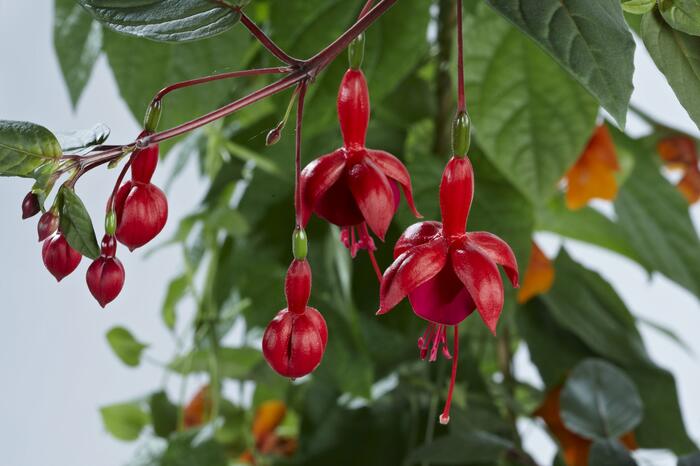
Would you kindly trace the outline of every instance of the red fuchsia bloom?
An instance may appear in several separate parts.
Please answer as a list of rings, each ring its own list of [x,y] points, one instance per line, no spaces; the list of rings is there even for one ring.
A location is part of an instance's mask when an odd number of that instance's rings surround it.
[[[103,308],[117,297],[123,288],[125,277],[124,267],[119,259],[115,257],[116,249],[116,240],[113,236],[105,235],[102,241],[101,256],[92,263],[88,269],[86,276],[86,282],[91,293]]]
[[[44,241],[42,248],[42,258],[45,265],[49,271],[59,282],[66,276],[73,272],[78,266],[82,258],[81,254],[72,248],[68,243],[62,233],[58,232]]]
[[[323,317],[317,310],[307,305],[311,288],[311,270],[307,261],[295,259],[289,267],[285,282],[285,291],[288,307],[279,312],[266,328],[263,338],[263,353],[269,365],[279,374],[293,379],[307,375],[313,371],[321,362],[328,338],[327,326]]]
[[[302,183],[303,225],[307,224],[312,212],[343,229],[342,239],[354,256],[358,249],[374,250],[374,244],[367,230],[367,225],[377,237],[383,240],[393,216],[397,210],[400,197],[398,185],[402,188],[408,204],[415,216],[420,217],[413,200],[410,176],[405,166],[394,156],[384,151],[367,149],[365,144],[370,112],[370,104],[366,80],[361,70],[349,69],[345,74],[341,84],[337,100],[338,113],[344,144],[340,149],[318,158],[304,168],[301,175]]]
[[[146,244],[158,235],[165,225],[168,214],[168,205],[166,196],[159,188],[150,183],[143,183],[129,180],[125,182],[118,191],[115,200],[115,210],[117,217],[117,223],[116,236],[119,242],[126,245],[131,251]]]
[[[59,224],[59,217],[53,209],[48,211],[47,211],[41,216],[37,225],[38,241],[43,241],[47,238],[52,235],[58,230]]]
[[[439,422],[446,424],[449,420],[449,408],[455,379],[458,354],[458,325],[476,309],[490,330],[495,333],[504,302],[504,288],[497,264],[502,265],[513,286],[518,287],[518,271],[516,259],[511,249],[503,240],[488,232],[465,232],[466,225],[474,193],[473,169],[468,157],[453,157],[445,167],[440,188],[440,203],[443,222],[423,222],[415,224],[406,230],[395,245],[393,264],[385,271],[381,285],[379,314],[386,314],[407,295],[415,313],[429,322],[428,329],[418,341],[421,357],[434,361],[440,349],[446,358],[454,357],[452,378],[446,405]],[[454,356],[450,355],[447,346],[446,328],[454,325]]]

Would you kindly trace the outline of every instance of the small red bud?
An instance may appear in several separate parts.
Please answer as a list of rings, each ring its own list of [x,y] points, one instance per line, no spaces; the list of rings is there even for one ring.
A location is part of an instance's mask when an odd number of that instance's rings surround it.
[[[158,162],[159,154],[159,146],[155,144],[134,152],[131,159],[131,168],[132,180],[139,183],[150,183]],[[145,131],[139,135],[139,138],[149,135],[149,133]]]
[[[59,224],[59,217],[53,210],[49,210],[44,213],[40,218],[37,226],[38,236],[38,241],[43,241],[52,235],[57,231]]]
[[[103,255],[94,261],[87,270],[86,281],[89,289],[91,293],[103,308],[117,297],[121,291],[123,287],[125,279],[125,272],[122,263],[115,257],[106,257]]]
[[[105,257],[114,257],[116,253],[116,248],[117,246],[115,237],[112,235],[105,234],[102,240],[101,247],[101,255]]]
[[[285,293],[288,305],[288,309],[292,312],[298,314],[304,313],[306,309],[310,295],[312,280],[311,270],[309,264],[306,260],[293,260],[287,272],[285,282]]]
[[[294,378],[302,377],[312,372],[321,363],[327,340],[327,328],[324,319],[316,309],[307,306],[305,313],[296,314],[286,309],[280,311],[267,327],[263,337],[263,353],[268,363],[276,372],[285,377]]]
[[[271,146],[277,143],[281,139],[282,131],[285,125],[280,124],[268,132],[266,139],[266,145]]]
[[[82,257],[79,253],[70,246],[62,234],[58,233],[46,239],[43,244],[42,249],[42,258],[46,267],[59,283],[63,278],[71,273],[76,269],[80,262]]]
[[[23,200],[22,205],[22,218],[25,219],[32,217],[40,212],[40,205],[39,200],[36,194],[30,191]]]
[[[167,198],[159,188],[152,184],[127,181],[120,188],[115,199],[115,209],[117,216],[117,223],[116,236],[119,242],[125,245],[131,250],[141,247],[153,239],[163,228],[167,220],[168,212]]]

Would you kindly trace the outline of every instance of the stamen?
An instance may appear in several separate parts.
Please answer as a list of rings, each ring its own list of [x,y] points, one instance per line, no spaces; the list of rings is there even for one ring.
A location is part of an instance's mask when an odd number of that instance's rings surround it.
[[[452,360],[452,367],[451,378],[446,401],[444,409],[439,418],[439,422],[443,425],[449,424],[450,419],[450,410],[454,387],[456,379],[459,347],[459,335],[458,326],[454,325],[454,333],[453,350],[454,356]]]
[[[418,338],[418,345],[420,352],[420,356],[422,360],[425,360],[429,346],[431,340],[435,330],[435,324],[430,323],[426,329],[422,337]]]

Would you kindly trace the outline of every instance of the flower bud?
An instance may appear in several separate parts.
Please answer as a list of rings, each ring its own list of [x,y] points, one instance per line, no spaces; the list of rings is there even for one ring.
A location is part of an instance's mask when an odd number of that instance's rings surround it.
[[[159,156],[159,147],[156,143],[134,152],[131,157],[131,168],[132,180],[139,183],[150,183],[158,162]],[[144,132],[139,135],[140,138],[148,135],[150,133]]]
[[[308,307],[303,314],[296,314],[286,309],[280,311],[267,327],[262,342],[264,356],[268,363],[276,372],[285,377],[294,378],[302,377],[312,372],[321,363],[327,340],[327,328],[324,319],[316,309]]]
[[[59,282],[66,276],[73,272],[80,263],[82,256],[68,244],[63,234],[59,233],[46,239],[43,244],[42,249],[42,258],[45,265],[49,271]]]
[[[292,249],[294,258],[298,260],[303,260],[306,258],[308,251],[308,243],[307,236],[303,228],[295,228],[293,235],[293,240]]]
[[[25,219],[32,217],[40,212],[40,207],[39,200],[36,194],[30,191],[23,200],[22,205],[22,218]]]
[[[125,272],[122,263],[115,257],[106,257],[102,255],[91,264],[87,271],[86,280],[89,289],[91,293],[103,308],[117,297],[123,288],[125,277]]]
[[[284,126],[285,124],[281,123],[267,133],[266,140],[266,145],[271,146],[275,144],[280,140]]]
[[[364,34],[361,34],[353,40],[348,47],[349,65],[351,69],[357,70],[361,68],[364,57],[365,39]]]
[[[471,141],[471,122],[467,113],[465,112],[459,112],[455,118],[453,124],[452,133],[453,155],[457,157],[463,157],[467,155]]]
[[[125,245],[132,251],[144,245],[153,239],[163,228],[167,220],[168,212],[168,206],[166,196],[160,189],[153,185],[127,181],[120,188],[115,199],[115,209],[117,217],[117,223],[116,236],[119,242]]]
[[[156,132],[162,113],[162,104],[161,100],[156,100],[151,103],[147,109],[144,120],[144,125],[145,131],[151,133]]]
[[[43,241],[52,235],[57,231],[59,224],[59,217],[56,210],[52,209],[47,211],[41,216],[37,225],[38,237],[38,241]]]

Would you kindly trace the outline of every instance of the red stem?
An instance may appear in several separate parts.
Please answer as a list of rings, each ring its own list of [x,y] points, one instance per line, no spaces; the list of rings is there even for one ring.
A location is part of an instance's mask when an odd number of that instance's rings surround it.
[[[273,55],[281,61],[289,65],[298,65],[302,63],[302,61],[292,57],[285,52],[270,39],[240,8],[231,7],[239,11],[241,16],[240,21],[261,44]]]
[[[368,250],[368,254],[379,283],[381,285],[383,279],[383,275],[380,268],[378,264],[373,250],[369,249]]]
[[[459,336],[458,325],[454,325],[453,355],[452,353],[452,366],[451,377],[445,407],[439,419],[440,423],[444,425],[450,422],[450,410],[454,387],[456,380],[457,368],[459,356]]]
[[[464,64],[463,41],[463,10],[462,6],[463,0],[457,0],[457,35],[458,57],[458,112],[462,113],[466,111],[465,89],[464,78]]]
[[[175,90],[201,84],[226,79],[230,79],[248,76],[252,76],[274,74],[289,73],[292,69],[288,67],[275,67],[273,68],[266,68],[236,71],[213,75],[184,81],[169,85],[158,92],[152,101],[156,102],[160,100],[168,94]]]
[[[294,200],[296,217],[296,228],[302,228],[303,218],[303,204],[301,198],[301,157],[302,129],[304,104],[307,87],[306,81],[301,81],[298,87],[298,97],[296,123],[295,148],[295,196]]]
[[[366,4],[365,4],[360,13],[357,18],[361,18],[365,16],[370,9],[374,3],[374,0],[367,0]]]
[[[131,164],[132,159],[130,156],[129,158],[123,167],[119,175],[116,180],[114,187],[107,204],[108,205],[107,212],[114,210],[115,206],[115,201],[117,193],[121,185],[121,183],[127,172]]]

